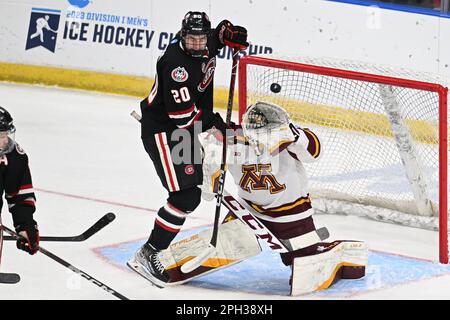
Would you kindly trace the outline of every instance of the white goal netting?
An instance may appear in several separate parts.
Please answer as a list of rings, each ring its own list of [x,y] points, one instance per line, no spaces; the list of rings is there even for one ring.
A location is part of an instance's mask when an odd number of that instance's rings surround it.
[[[448,162],[440,165],[440,153],[444,149],[440,137],[440,126],[448,126],[439,111],[446,107],[445,95],[446,79],[433,75],[334,59],[288,58],[246,57],[245,77],[240,77],[240,114],[245,107],[258,101],[268,101],[284,107],[297,125],[310,128],[317,134],[322,142],[323,154],[318,162],[305,165],[309,176],[311,193],[318,211],[346,214],[353,213],[371,218],[435,230],[439,228],[439,205],[443,198],[448,199],[448,193],[442,196],[442,170],[448,171]]]

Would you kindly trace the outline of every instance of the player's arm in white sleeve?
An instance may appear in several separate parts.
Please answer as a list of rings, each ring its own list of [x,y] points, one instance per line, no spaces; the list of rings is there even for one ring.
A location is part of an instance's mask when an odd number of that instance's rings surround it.
[[[217,192],[220,175],[220,170],[222,159],[222,154],[223,148],[222,141],[223,137],[219,130],[215,129],[210,129],[205,132],[203,132],[198,135],[199,141],[202,146],[203,158],[203,183],[200,187],[202,191],[202,195],[203,199],[209,201],[213,200]],[[228,147],[227,152],[227,159],[226,170],[231,171],[237,164],[234,158],[234,150],[235,144],[230,138],[227,143]]]
[[[287,151],[295,158],[300,161],[305,162],[313,162],[319,159],[322,153],[322,146],[320,141],[317,135],[309,129],[305,128],[296,127],[291,122],[290,128],[295,137],[295,141],[287,147]]]

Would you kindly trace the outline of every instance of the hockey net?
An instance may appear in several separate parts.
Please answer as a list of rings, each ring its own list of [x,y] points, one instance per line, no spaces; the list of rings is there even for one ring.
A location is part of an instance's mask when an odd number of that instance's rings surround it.
[[[266,101],[278,104],[288,111],[292,121],[317,133],[323,146],[323,154],[319,161],[305,165],[309,178],[309,188],[317,210],[330,213],[362,215],[374,219],[434,230],[439,230],[440,262],[448,264],[448,206],[447,172],[449,167],[447,159],[447,119],[448,115],[447,102],[448,91],[445,80],[433,75],[346,61],[307,58],[281,59],[271,57],[247,56],[240,59],[239,70],[239,114],[241,120],[246,107],[258,101]]]

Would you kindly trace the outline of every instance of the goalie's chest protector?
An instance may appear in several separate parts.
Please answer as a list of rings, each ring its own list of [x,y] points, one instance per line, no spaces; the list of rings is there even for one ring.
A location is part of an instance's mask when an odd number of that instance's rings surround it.
[[[265,152],[258,157],[254,148],[247,145],[236,145],[234,152],[234,163],[229,164],[229,170],[232,174],[235,181],[239,187],[239,196],[251,204],[254,209],[261,213],[269,214],[270,210],[276,212],[275,216],[279,216],[290,211],[295,210],[293,213],[300,213],[311,209],[308,191],[306,172],[301,162],[297,160],[286,150],[282,151],[276,156],[271,156]]]

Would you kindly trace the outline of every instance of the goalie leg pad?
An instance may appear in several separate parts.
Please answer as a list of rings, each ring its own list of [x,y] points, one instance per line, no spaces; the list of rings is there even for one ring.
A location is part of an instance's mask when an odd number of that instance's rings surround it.
[[[292,270],[291,289],[291,295],[296,296],[322,290],[327,288],[340,279],[357,279],[363,277],[368,263],[368,250],[367,246],[364,242],[352,241],[340,241],[338,240],[324,246],[319,246],[317,251],[321,252],[313,255],[295,258],[293,262]]]
[[[175,242],[166,249],[161,252],[160,259],[170,276],[169,285],[181,284],[198,277],[238,263],[250,257],[255,256],[261,252],[261,248],[252,231],[239,220],[235,220],[219,225],[218,238],[215,254],[204,262],[200,267],[186,274],[181,271],[181,266],[201,253],[209,244],[211,237],[212,229],[205,230],[186,239]]]

